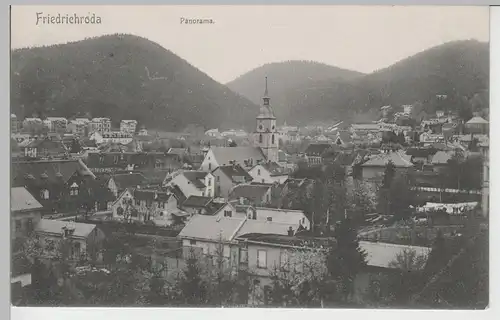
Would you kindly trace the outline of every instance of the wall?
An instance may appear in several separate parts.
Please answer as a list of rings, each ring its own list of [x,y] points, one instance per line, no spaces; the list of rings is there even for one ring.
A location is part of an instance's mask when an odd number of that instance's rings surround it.
[[[32,219],[32,224],[33,228],[40,221],[41,217],[41,211],[30,211],[26,212],[11,212],[11,239],[15,239],[15,238],[27,235],[28,229],[28,219]],[[21,221],[21,229],[16,230],[16,221]]]
[[[210,197],[213,198],[215,194],[215,178],[210,172],[205,178],[205,183],[206,187],[204,192],[204,196]]]
[[[215,196],[217,197],[221,197],[225,199],[228,199],[230,190],[232,189],[234,185],[232,180],[224,174],[221,170],[217,169],[213,173],[215,181]]]
[[[219,165],[216,160],[215,158],[212,150],[209,150],[206,155],[200,167],[200,169],[201,171],[210,172],[216,169]]]

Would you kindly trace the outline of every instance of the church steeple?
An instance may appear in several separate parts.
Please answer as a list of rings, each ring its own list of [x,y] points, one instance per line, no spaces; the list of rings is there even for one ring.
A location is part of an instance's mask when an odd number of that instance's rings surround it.
[[[268,95],[268,88],[267,75],[265,78],[265,90],[264,94],[263,101],[264,106],[269,106],[270,99]]]

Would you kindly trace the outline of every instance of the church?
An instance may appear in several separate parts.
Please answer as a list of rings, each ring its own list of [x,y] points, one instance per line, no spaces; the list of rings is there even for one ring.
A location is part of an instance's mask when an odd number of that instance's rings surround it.
[[[263,102],[256,120],[256,128],[251,137],[253,146],[245,147],[211,147],[206,154],[199,170],[211,172],[220,166],[235,165],[241,165],[247,172],[259,164],[278,163],[279,148],[278,135],[276,123],[276,118],[273,110],[270,104],[270,98],[268,93],[267,76],[265,79],[265,89],[263,98]]]

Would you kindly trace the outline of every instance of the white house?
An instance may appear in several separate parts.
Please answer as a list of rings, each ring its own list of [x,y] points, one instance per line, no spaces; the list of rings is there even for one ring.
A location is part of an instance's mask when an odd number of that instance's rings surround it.
[[[102,134],[98,131],[95,131],[91,133],[90,132],[89,139],[95,141],[96,144],[102,144],[104,142]]]
[[[137,122],[136,120],[121,120],[120,125],[120,131],[123,132],[128,133],[132,135],[136,132]]]
[[[188,171],[181,170],[171,175],[167,176],[163,183],[164,186],[177,186],[187,198],[194,195],[199,196],[209,197],[213,198],[215,194],[215,179],[213,175],[209,172],[197,171]]]
[[[268,162],[266,163],[258,164],[251,168],[248,172],[253,179],[253,182],[262,183],[274,183],[276,182],[280,184],[284,183],[288,178],[289,176],[286,169],[282,167],[276,163],[272,162]]]
[[[127,132],[115,131],[108,131],[110,132],[105,132],[101,134],[102,136],[102,141],[105,143],[114,143],[127,144],[131,142],[132,142],[133,138],[131,134]]]

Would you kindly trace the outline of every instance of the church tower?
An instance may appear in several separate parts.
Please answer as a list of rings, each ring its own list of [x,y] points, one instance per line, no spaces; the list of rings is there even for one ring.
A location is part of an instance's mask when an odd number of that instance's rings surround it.
[[[268,95],[267,76],[265,79],[265,90],[263,100],[263,104],[260,109],[259,114],[256,119],[257,123],[256,131],[254,133],[254,146],[260,148],[268,161],[278,162],[278,153],[279,147],[278,138],[278,134],[276,126],[276,118],[270,104],[270,99]]]

